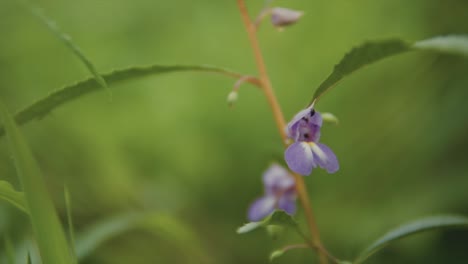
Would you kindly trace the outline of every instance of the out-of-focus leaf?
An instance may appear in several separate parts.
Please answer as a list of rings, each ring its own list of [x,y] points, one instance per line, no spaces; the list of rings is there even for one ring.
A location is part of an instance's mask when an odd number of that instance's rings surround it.
[[[302,248],[302,249],[306,248],[310,248],[309,245],[305,244],[298,244],[296,245],[292,245],[286,246],[281,249],[276,250],[271,253],[269,258],[271,263],[274,259],[275,259],[282,256],[285,253],[290,250],[294,249],[298,249]]]
[[[443,53],[455,54],[468,56],[468,35],[450,35],[448,36],[440,36],[431,38],[413,43],[398,39],[393,39],[378,41],[367,42],[349,51],[334,68],[333,72],[320,85],[316,90],[310,103],[311,104],[322,96],[326,92],[333,87],[346,76],[365,66],[389,57],[395,55],[410,51],[427,50]]]
[[[192,258],[195,257],[203,263],[209,263],[211,260],[208,255],[204,252],[199,239],[188,226],[177,219],[166,214],[154,213],[147,213],[143,214],[128,214],[114,217],[98,222],[82,233],[78,234],[76,240],[76,250],[78,259],[81,260],[92,254],[100,245],[124,233],[134,229],[142,229],[153,234],[158,237],[176,244],[181,250],[185,250]]]
[[[14,189],[10,183],[6,181],[0,181],[0,199],[2,199],[8,202],[20,210],[26,213],[27,213],[27,209],[26,202],[24,197],[24,193],[14,190]]]
[[[275,259],[282,256],[285,252],[286,251],[279,249],[281,250],[276,250],[271,253],[269,259],[271,263],[274,259]]]
[[[455,55],[459,55],[468,56],[468,35],[448,35],[446,36],[439,36],[419,41],[413,44],[413,48],[421,50],[427,50],[445,53],[452,53]]]
[[[62,32],[55,21],[45,15],[41,8],[35,6],[30,2],[26,0],[17,0],[24,6],[36,17],[70,50],[85,66],[92,75],[97,83],[104,88],[108,89],[107,84],[105,80],[98,72],[96,68],[91,61],[84,54],[77,44],[73,42],[70,36]]]
[[[44,98],[41,99],[20,111],[15,116],[16,122],[21,125],[36,118],[41,118],[57,107],[65,103],[73,100],[79,97],[99,89],[99,85],[91,78],[63,88],[53,92]],[[229,70],[214,66],[200,65],[176,65],[172,66],[154,65],[143,67],[132,67],[120,70],[117,70],[107,74],[102,75],[107,82],[109,86],[125,81],[154,75],[178,72],[207,72],[220,74],[235,78],[241,78],[243,75]],[[250,79],[247,81],[253,84],[258,84],[255,79]],[[0,126],[0,136],[4,134],[4,129]]]
[[[38,165],[25,140],[17,127],[15,122],[1,101],[0,101],[0,118],[2,119],[6,132],[9,145],[23,190],[32,225],[43,263],[58,264],[72,264],[70,256],[67,242],[60,222],[51,199],[48,193]]]
[[[395,241],[408,236],[431,230],[436,230],[452,228],[457,227],[461,227],[468,228],[468,217],[460,216],[434,216],[414,221],[396,228],[390,231],[366,248],[353,263],[356,264],[361,263],[375,253],[389,244]]]
[[[7,258],[9,264],[14,264],[16,263],[16,259],[15,252],[13,244],[9,235],[5,235],[4,240],[5,251]]]
[[[297,223],[293,217],[285,212],[281,210],[275,210],[271,215],[267,217],[263,220],[258,222],[252,222],[245,224],[237,229],[237,234],[242,234],[250,232],[259,228],[260,227],[265,227],[270,225],[274,225],[292,227],[297,229],[299,228]]]
[[[72,216],[72,212],[71,201],[69,191],[67,187],[65,185],[64,190],[64,195],[66,211],[67,215],[68,233],[70,244],[69,242],[70,248],[70,253],[71,251],[73,261],[75,264],[78,263],[75,250],[75,240],[73,223]]]
[[[338,125],[339,124],[339,120],[336,116],[331,113],[325,112],[327,113],[322,113],[321,115],[324,122],[329,123],[334,125]]]

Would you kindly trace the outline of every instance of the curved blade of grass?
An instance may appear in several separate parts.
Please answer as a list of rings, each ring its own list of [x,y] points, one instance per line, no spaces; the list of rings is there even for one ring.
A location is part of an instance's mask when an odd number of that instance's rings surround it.
[[[401,54],[409,51],[424,50],[460,55],[464,56],[468,56],[468,35],[450,35],[448,36],[440,36],[412,43],[399,39],[393,39],[378,41],[366,42],[348,52],[334,68],[333,72],[324,80],[316,90],[310,103],[311,104],[318,99],[345,77],[357,70],[365,66],[395,55]]]
[[[26,8],[40,21],[69,49],[85,66],[88,70],[94,77],[95,81],[104,88],[109,89],[105,80],[98,72],[93,64],[84,54],[77,44],[73,42],[70,36],[62,32],[55,21],[45,15],[42,9],[33,5],[32,3],[26,0],[16,0],[20,3]]]
[[[8,182],[6,181],[0,181],[0,199],[2,199],[6,201],[18,209],[26,213],[27,213],[27,209],[26,202],[24,197],[24,193],[14,190],[13,186]]]
[[[54,109],[63,104],[78,98],[86,94],[99,90],[99,87],[93,79],[87,79],[64,87],[35,102],[31,105],[18,112],[15,116],[16,122],[21,125],[34,119],[42,118]],[[157,65],[150,65],[152,66],[132,67],[115,71],[102,75],[109,85],[114,85],[121,82],[160,74],[164,74],[178,72],[207,72],[220,74],[234,78],[240,78],[245,75],[215,66],[201,65],[175,65],[171,66]],[[247,82],[258,86],[258,80],[255,78],[249,78]],[[0,126],[0,136],[4,135],[4,130]]]
[[[175,218],[165,214],[153,213],[146,213],[144,214],[127,214],[109,218],[95,224],[83,233],[77,235],[76,244],[76,251],[79,260],[83,260],[105,242],[134,229],[143,229],[167,241],[173,242],[182,249],[187,250],[190,255],[199,258],[204,263],[211,262],[206,253],[202,250],[200,242],[196,236],[189,227]]]
[[[0,102],[0,119],[2,119],[7,135],[10,150],[14,159],[16,168],[23,190],[32,225],[43,263],[58,264],[72,264],[66,239],[60,222],[51,199],[48,193],[38,165],[25,140],[17,127],[13,118],[6,109],[2,102]]]
[[[363,262],[372,255],[389,244],[395,241],[411,235],[417,234],[423,232],[433,230],[445,229],[457,227],[463,227],[468,228],[468,217],[460,216],[433,216],[408,223],[390,231],[366,248],[353,263],[358,264]]]

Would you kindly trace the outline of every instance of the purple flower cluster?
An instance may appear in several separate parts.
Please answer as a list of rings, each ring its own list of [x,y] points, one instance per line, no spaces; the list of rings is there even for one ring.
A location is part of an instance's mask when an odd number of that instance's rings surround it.
[[[285,160],[291,170],[297,173],[305,176],[311,174],[313,168],[320,167],[327,170],[328,173],[335,173],[339,168],[338,160],[330,148],[323,144],[319,143],[320,135],[320,131],[322,124],[322,118],[319,112],[315,111],[313,105],[297,113],[287,127],[287,131],[288,137],[295,141],[285,150]]]
[[[294,141],[285,151],[285,159],[287,164],[292,171],[305,176],[311,174],[313,168],[320,167],[325,169],[330,173],[338,172],[339,166],[336,156],[330,148],[325,145],[318,142],[320,138],[320,132],[323,121],[320,113],[314,110],[313,105],[297,113],[286,128],[288,137]],[[255,222],[261,220],[272,213],[276,209],[282,210],[291,215],[295,213],[296,209],[296,201],[297,193],[294,178],[286,169],[277,164],[273,164],[263,175],[263,180],[265,191],[264,196],[254,201],[248,211],[248,219]]]

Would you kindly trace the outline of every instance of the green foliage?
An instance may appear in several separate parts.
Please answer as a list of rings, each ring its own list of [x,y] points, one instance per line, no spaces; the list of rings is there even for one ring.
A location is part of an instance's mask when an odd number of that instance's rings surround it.
[[[17,0],[24,6],[29,9],[32,14],[36,17],[63,43],[70,49],[73,53],[86,67],[89,71],[94,77],[95,81],[102,87],[108,89],[107,84],[103,77],[99,74],[96,68],[90,60],[86,57],[77,44],[73,42],[70,36],[62,32],[55,21],[45,15],[41,9],[35,6],[27,0]]]
[[[93,253],[100,245],[124,233],[134,229],[141,229],[153,234],[156,236],[173,243],[179,248],[186,251],[190,256],[201,260],[205,263],[211,262],[208,256],[203,250],[201,243],[197,236],[187,225],[170,215],[158,213],[146,213],[142,214],[127,214],[113,217],[101,221],[93,225],[82,233],[77,235],[76,244],[77,259],[82,260]],[[185,246],[190,244],[190,247]]]
[[[358,264],[363,262],[372,255],[386,246],[391,243],[402,238],[412,235],[427,231],[434,230],[440,230],[457,227],[461,227],[468,228],[468,218],[463,216],[434,216],[414,221],[396,228],[390,231],[383,236],[377,240],[364,250],[354,262],[354,264]]]
[[[334,86],[346,76],[359,69],[365,66],[394,55],[409,51],[411,47],[409,43],[399,39],[391,39],[389,40],[371,42],[367,42],[359,46],[354,48],[344,56],[340,62],[334,67],[332,74],[328,76],[326,80],[322,82],[315,92],[311,103],[317,99]]]
[[[42,118],[55,108],[65,103],[73,100],[79,97],[99,89],[99,85],[91,78],[63,88],[58,90],[39,100],[15,114],[15,120],[20,125],[37,118],[38,119]],[[136,67],[131,67],[124,69],[118,70],[102,75],[109,85],[114,85],[120,82],[141,78],[153,75],[163,74],[177,72],[184,72],[188,71],[216,73],[236,78],[243,76],[238,73],[229,70],[214,66],[200,65],[175,65],[171,66],[157,65],[150,65],[152,66]],[[4,134],[4,130],[0,126],[0,136]]]
[[[16,125],[14,120],[7,110],[4,105],[0,101],[0,117],[3,121],[12,155],[14,159],[18,175],[23,189],[26,202],[36,239],[40,252],[43,263],[58,264],[67,264],[72,263],[69,253],[68,246],[63,230],[51,199],[49,196],[38,165],[25,140]]]
[[[68,189],[67,186],[64,186],[64,193],[65,207],[67,216],[68,234],[69,239],[70,251],[72,255],[73,261],[75,264],[78,263],[75,250],[75,239],[73,221],[72,214],[72,210],[70,194]]]
[[[269,259],[271,263],[274,259],[275,259],[282,256],[283,255],[288,251],[294,249],[306,249],[304,248],[310,249],[310,246],[306,244],[298,244],[294,245],[289,245],[282,248],[274,251],[271,253]]]
[[[258,222],[252,222],[245,224],[237,229],[237,233],[240,234],[248,233],[257,229],[260,227],[266,227],[270,225],[281,226],[292,227],[298,230],[299,230],[299,227],[296,221],[292,216],[281,210],[277,210],[263,220]]]
[[[269,257],[270,262],[271,262],[275,259],[282,256],[285,252],[284,250],[280,249],[278,250],[276,250],[271,253]]]
[[[6,235],[4,238],[4,242],[5,252],[8,260],[8,264],[15,264],[16,262],[15,250],[13,244],[9,235]]]
[[[315,92],[311,101],[311,104],[322,96],[326,92],[333,87],[346,76],[363,67],[389,57],[406,52],[414,50],[428,50],[443,53],[455,54],[468,56],[468,36],[464,35],[451,35],[449,36],[440,36],[420,41],[413,44],[403,40],[397,39],[392,39],[380,41],[368,42],[364,43],[348,52],[334,68],[333,72],[328,76],[326,80],[322,82]]]
[[[468,56],[468,35],[450,35],[446,36],[439,36],[419,41],[413,44],[413,49],[424,50],[428,50],[437,52],[446,53],[457,55]]]
[[[27,211],[26,202],[24,197],[24,193],[14,190],[13,186],[8,182],[6,181],[0,181],[0,199],[2,199],[6,201],[17,208],[18,209],[26,213],[27,213]]]

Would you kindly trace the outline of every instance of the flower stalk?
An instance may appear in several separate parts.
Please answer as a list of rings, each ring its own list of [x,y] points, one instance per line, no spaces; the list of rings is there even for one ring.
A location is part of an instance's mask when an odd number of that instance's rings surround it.
[[[284,146],[287,147],[288,138],[285,130],[286,124],[283,113],[274,93],[269,76],[266,69],[256,33],[256,25],[252,21],[248,13],[244,0],[237,0],[237,4],[252,48],[259,75],[260,87],[264,94],[272,110],[276,125]],[[296,185],[298,195],[304,209],[312,241],[317,252],[320,264],[328,264],[328,258],[325,250],[321,242],[319,233],[303,178],[299,174],[293,173]]]

